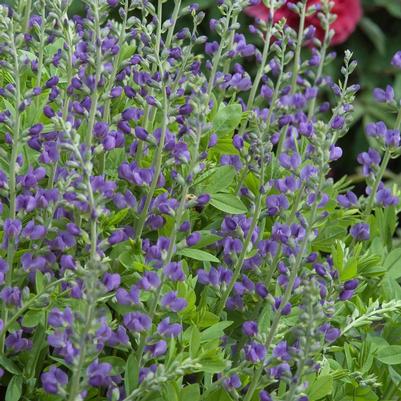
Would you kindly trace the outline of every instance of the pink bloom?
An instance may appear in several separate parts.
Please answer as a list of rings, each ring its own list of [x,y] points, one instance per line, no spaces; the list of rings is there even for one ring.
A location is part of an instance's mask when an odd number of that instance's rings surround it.
[[[352,33],[355,29],[357,24],[362,16],[362,8],[359,0],[334,0],[335,5],[332,10],[333,13],[337,15],[337,18],[331,26],[335,33],[331,43],[333,46],[344,42]],[[299,22],[299,17],[285,5],[275,12],[274,21],[278,21],[282,18],[286,18],[288,25],[295,29],[297,29]],[[246,9],[246,13],[251,16],[263,20],[267,20],[269,13],[265,5],[262,2],[258,5],[249,7]],[[316,35],[321,41],[324,37],[324,31],[320,25],[320,22],[316,14],[306,18],[306,26],[312,25],[316,27]],[[319,4],[321,0],[308,0],[308,5]],[[298,0],[288,0],[288,3],[296,3]]]

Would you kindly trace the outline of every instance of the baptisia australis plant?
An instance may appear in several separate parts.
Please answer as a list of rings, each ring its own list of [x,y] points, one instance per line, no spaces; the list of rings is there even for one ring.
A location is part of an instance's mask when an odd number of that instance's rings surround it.
[[[347,319],[338,314],[358,288],[357,260],[377,233],[370,229],[371,220],[388,208],[397,209],[398,195],[382,183],[388,161],[399,153],[401,112],[393,128],[377,122],[367,128],[375,147],[359,156],[368,184],[367,196],[356,197],[344,180],[336,182],[331,177],[331,163],[341,158],[342,149],[335,143],[348,132],[357,86],[349,78],[357,64],[347,50],[340,83],[323,74],[325,65],[334,57],[327,50],[335,32],[329,29],[335,20],[329,0],[310,6],[306,0],[287,4],[300,20],[298,33],[273,15],[286,4],[283,0],[265,0],[269,15],[248,28],[261,42],[260,50],[239,33],[238,17],[243,9],[259,1],[219,0],[220,19],[210,21],[210,30],[220,39],[211,41],[197,32],[204,17],[197,4],[185,6],[175,0],[173,14],[166,16],[163,1],[86,0],[86,16],[69,17],[70,0],[19,1],[13,9],[2,5],[0,21],[0,162],[2,245],[0,253],[1,308],[0,345],[1,384],[7,387],[6,400],[205,400],[311,400],[330,370],[327,360],[337,340],[399,308],[399,303],[378,304]],[[391,89],[375,91],[376,98],[399,110]],[[315,38],[316,29],[303,23],[312,16],[320,21],[324,39]],[[259,67],[252,78],[241,63],[245,58]],[[182,28],[181,18],[192,19],[192,26]],[[398,52],[392,64],[401,67]]]

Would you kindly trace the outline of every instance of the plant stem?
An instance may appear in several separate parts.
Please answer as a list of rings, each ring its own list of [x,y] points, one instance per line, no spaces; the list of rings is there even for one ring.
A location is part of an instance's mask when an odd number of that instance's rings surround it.
[[[20,81],[18,53],[15,43],[15,40],[12,40],[12,46],[15,70],[15,87],[16,91],[15,96],[15,110],[13,132],[13,137],[11,154],[9,168],[9,219],[15,220],[16,216],[16,167],[20,141],[20,131],[21,117],[19,109],[21,101],[21,85]],[[9,240],[7,246],[7,262],[9,269],[6,275],[5,282],[5,286],[9,286],[12,285],[13,277],[13,265],[16,248],[13,240]],[[0,335],[0,354],[3,353],[6,330],[3,329]],[[2,317],[5,328],[7,326],[8,314],[7,306],[2,309]]]
[[[293,69],[292,73],[291,90],[292,95],[296,92],[298,75],[300,64],[300,59],[303,40],[304,30],[305,26],[306,10],[307,4],[306,0],[303,0],[303,4],[300,19],[300,24],[298,34],[297,44],[294,61]]]
[[[363,215],[366,216],[370,215],[373,208],[374,203],[376,194],[379,186],[386,170],[389,162],[391,158],[391,148],[388,146],[385,152],[383,158],[380,168],[376,176],[375,182],[369,195],[368,202],[366,209]],[[401,107],[396,118],[395,129],[400,131],[401,123]]]
[[[168,100],[165,86],[163,86],[163,116],[162,129],[161,133],[160,140],[155,153],[153,166],[154,168],[152,181],[145,202],[143,209],[140,214],[138,222],[136,227],[135,238],[137,240],[141,238],[147,215],[159,178],[161,170],[163,151],[167,128],[168,122]]]
[[[263,154],[262,150],[261,161],[261,167],[259,185],[259,191],[256,200],[255,205],[255,209],[253,214],[252,221],[245,239],[242,250],[233,268],[233,275],[228,286],[227,287],[220,300],[216,312],[217,316],[220,316],[226,304],[228,298],[241,272],[241,269],[247,253],[249,244],[250,244],[253,232],[258,222],[262,208],[262,200],[263,196],[261,188],[264,184],[265,174],[265,166]],[[261,149],[263,149],[263,145],[262,143]]]
[[[162,38],[162,16],[163,18],[162,9],[162,0],[158,0],[157,19],[156,44],[155,42],[155,55],[156,59],[160,60],[160,46]],[[149,104],[146,104],[144,114],[144,118],[143,120],[145,124],[144,128],[148,131],[151,129],[153,121],[153,117],[151,117],[151,108]],[[143,141],[139,141],[138,146],[136,153],[135,160],[139,166],[143,155],[143,148],[144,144]],[[158,64],[153,62],[152,69],[152,75],[157,71]],[[153,87],[150,92],[150,95],[153,95]]]
[[[116,80],[117,73],[119,69],[121,61],[122,51],[122,47],[125,41],[126,37],[126,30],[128,17],[129,5],[129,0],[125,0],[124,9],[124,16],[118,40],[119,51],[117,55],[116,59],[113,63],[113,69],[109,81],[109,85],[107,86],[106,93],[109,93]],[[109,97],[105,100],[104,109],[104,118],[105,122],[110,123],[111,98]],[[106,152],[102,152],[100,156],[100,162],[99,171],[100,175],[103,175],[105,167],[106,161]]]
[[[170,241],[166,257],[162,264],[166,265],[171,262],[174,252],[177,234],[185,211],[185,206],[190,187],[192,182],[187,179],[182,189],[180,203],[176,212],[174,226],[170,235]],[[201,132],[201,126],[199,125],[195,141],[194,152],[191,156],[190,163],[188,170],[191,173],[194,169],[198,161]],[[159,302],[164,281],[164,277],[162,274],[161,282],[157,290],[150,309],[149,316],[153,321]],[[138,344],[137,357],[138,365],[140,366],[143,357],[143,353],[146,339],[149,333],[144,333],[141,336],[139,346]]]
[[[273,319],[265,345],[267,351],[269,350],[277,330],[279,323],[282,311],[290,299],[294,284],[298,274],[299,269],[301,266],[304,255],[316,216],[318,206],[318,202],[315,201],[311,214],[303,241],[295,262],[292,268],[289,280],[283,297]],[[263,372],[264,365],[262,363],[254,374],[253,378],[243,401],[250,401],[259,383],[260,378]],[[322,187],[324,179],[324,174],[321,174],[320,180],[318,188]]]
[[[89,114],[87,133],[85,142],[88,148],[89,152],[92,144],[93,132],[97,110],[98,98],[98,87],[101,76],[101,69],[102,65],[101,54],[101,36],[100,31],[99,8],[98,0],[93,1],[94,21],[94,47],[96,48],[95,63],[95,78],[94,87],[92,91],[91,100],[91,106]]]
[[[214,85],[217,71],[220,64],[220,60],[225,47],[226,37],[230,24],[231,15],[233,10],[231,6],[225,18],[225,23],[219,47],[216,53],[213,58],[213,64],[211,72],[209,79],[207,91],[207,104],[211,103],[210,102]]]
[[[26,0],[25,10],[24,11],[23,30],[25,32],[27,32],[29,27],[29,23],[31,11],[32,5],[32,0]],[[44,19],[42,22],[44,23]]]

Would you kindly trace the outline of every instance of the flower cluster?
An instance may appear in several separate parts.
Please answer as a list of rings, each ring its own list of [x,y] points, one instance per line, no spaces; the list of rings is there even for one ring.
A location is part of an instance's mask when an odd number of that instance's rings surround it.
[[[259,2],[244,0],[218,0],[221,17],[209,23],[218,40],[210,41],[197,31],[205,15],[196,3],[186,6],[175,0],[172,16],[165,17],[164,1],[85,0],[86,15],[69,17],[70,0],[20,2],[14,9],[0,5],[0,180],[2,239],[0,254],[0,348],[1,384],[8,386],[7,399],[23,392],[26,399],[111,400],[183,399],[308,400],[308,377],[320,375],[324,355],[343,333],[335,312],[358,291],[358,270],[351,265],[363,247],[378,234],[368,225],[373,208],[396,208],[399,196],[381,182],[388,162],[399,153],[401,111],[394,128],[379,122],[366,127],[374,145],[358,157],[368,184],[365,197],[334,183],[330,166],[344,153],[336,142],[348,132],[358,85],[348,83],[356,64],[347,50],[339,84],[324,74],[333,19],[331,2],[323,0],[319,9],[307,1],[291,2],[291,10],[301,22],[298,34],[276,17],[284,1],[268,0],[269,19],[249,28],[262,44],[261,50],[238,32],[238,17],[244,8]],[[400,108],[391,88],[375,90],[375,97],[395,109]],[[320,19],[324,41],[314,40],[315,31],[304,26],[306,15]],[[241,64],[244,58],[259,66],[254,77]],[[179,28],[181,18],[193,21],[190,27]],[[400,68],[400,54],[395,54],[392,65]],[[331,102],[320,102],[320,96],[329,93]]]

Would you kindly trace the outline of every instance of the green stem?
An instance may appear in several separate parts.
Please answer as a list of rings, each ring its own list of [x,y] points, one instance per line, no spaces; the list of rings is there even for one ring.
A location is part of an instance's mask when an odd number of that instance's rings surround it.
[[[315,220],[318,207],[318,202],[315,201],[311,214],[303,241],[290,275],[289,281],[286,288],[284,295],[281,300],[280,305],[275,314],[265,344],[266,349],[269,350],[277,330],[281,316],[282,311],[290,299],[294,284],[298,274],[299,269],[301,266],[304,255],[309,239],[310,234]],[[260,378],[263,372],[264,365],[262,363],[254,374],[253,378],[243,401],[250,401],[259,383]],[[322,187],[324,179],[324,175],[322,173],[318,188]]]
[[[101,76],[101,69],[102,65],[101,54],[101,48],[100,44],[101,38],[100,28],[99,9],[99,0],[95,0],[93,3],[94,19],[94,46],[96,50],[95,61],[95,81],[93,90],[91,98],[91,106],[89,116],[87,132],[85,142],[88,148],[89,152],[92,144],[93,133],[93,129],[95,122],[96,115],[98,102],[98,87]]]
[[[143,209],[139,217],[136,229],[135,236],[136,241],[141,237],[150,205],[158,182],[161,170],[162,158],[164,145],[168,122],[168,100],[167,96],[166,89],[163,85],[163,116],[162,129],[159,143],[155,153],[153,166],[154,166],[153,176],[151,184],[145,202]]]
[[[35,304],[36,301],[49,292],[49,290],[66,280],[67,279],[63,278],[49,284],[41,293],[37,294],[33,297],[20,308],[7,322],[3,329],[5,332],[11,327],[13,323],[17,321],[19,317],[21,317],[25,312],[28,309]]]
[[[158,25],[157,23],[156,37],[155,56],[157,60],[160,60],[160,45],[162,37],[162,16],[163,18],[162,9],[162,0],[158,0],[157,19]],[[151,116],[151,106],[147,103],[145,107],[143,122],[144,120],[144,129],[148,131],[150,130],[153,124],[153,119]],[[136,150],[135,161],[139,166],[143,155],[144,142],[139,140],[137,151]],[[152,72],[153,74],[157,71],[158,63],[153,63],[152,68]],[[153,95],[153,88],[151,88],[150,95]]]
[[[13,52],[15,71],[15,85],[16,89],[15,100],[15,109],[13,133],[12,152],[11,150],[9,177],[9,218],[13,221],[16,217],[16,167],[19,148],[20,136],[20,131],[21,117],[19,109],[21,101],[21,89],[18,54],[14,39],[11,44]],[[12,285],[13,277],[13,266],[16,248],[13,240],[9,240],[7,247],[7,262],[9,269],[6,275],[5,282],[5,286],[9,286]],[[4,349],[4,341],[6,333],[6,330],[2,330],[0,337],[0,355]],[[2,309],[2,317],[4,326],[7,326],[8,314],[7,306]]]
[[[231,15],[233,10],[231,6],[225,18],[225,23],[219,47],[216,53],[213,58],[213,64],[211,72],[209,79],[207,93],[207,105],[210,102],[215,81],[216,74],[219,66],[220,65],[220,61],[223,51],[225,47],[226,37],[230,24]]]
[[[303,0],[303,5],[301,14],[300,19],[300,24],[298,34],[297,44],[294,61],[293,70],[292,72],[291,91],[293,95],[296,91],[298,74],[300,65],[300,59],[304,33],[306,13],[307,1]]]
[[[41,82],[43,66],[44,49],[45,45],[45,3],[42,3],[42,7],[41,12],[42,23],[40,27],[40,43],[39,47],[38,64],[38,70],[36,84],[37,87],[41,86]],[[37,97],[37,102],[39,101],[39,97]]]
[[[386,170],[389,162],[391,158],[391,148],[387,147],[386,151],[385,151],[382,163],[378,172],[375,179],[375,182],[369,195],[368,202],[366,209],[363,215],[366,216],[370,215],[374,205],[376,193]],[[400,130],[401,124],[401,107],[397,116],[395,127],[396,130]]]
[[[81,372],[85,362],[86,356],[86,348],[87,344],[86,337],[91,328],[94,315],[94,305],[90,302],[87,306],[85,316],[85,324],[84,329],[81,335],[79,353],[80,351],[78,362],[76,366],[71,380],[71,384],[68,401],[76,401],[81,389],[81,379],[82,375]]]
[[[257,91],[258,91],[259,85],[263,75],[269,53],[270,47],[271,38],[272,34],[273,20],[272,16],[270,16],[267,34],[265,41],[262,55],[262,59],[260,67],[259,67],[250,92],[247,104],[247,110],[250,111],[253,107]],[[241,125],[239,131],[239,135],[243,134],[246,128],[248,120],[246,118]],[[271,114],[269,111],[269,115]]]
[[[32,4],[32,0],[27,0],[26,3],[24,15],[23,28],[24,32],[27,32],[29,27],[29,21],[31,12]],[[44,24],[45,21],[43,19],[42,23]]]
[[[185,210],[185,206],[191,183],[190,181],[186,180],[182,189],[180,203],[176,212],[174,225],[169,239],[170,241],[166,257],[163,263],[166,265],[171,262],[174,252],[176,241],[177,233],[181,224]],[[191,161],[188,170],[190,172],[194,171],[195,166],[198,161],[201,132],[201,128],[199,125],[195,142],[194,153],[191,157]],[[164,282],[164,276],[162,276],[161,281],[154,298],[150,310],[149,315],[152,321],[156,313],[157,307],[159,304],[161,293]],[[146,339],[150,333],[145,332],[141,336],[137,352],[137,362],[140,367],[143,356],[143,353]]]
[[[250,244],[253,232],[258,222],[262,208],[262,201],[263,195],[259,189],[255,204],[255,210],[253,214],[252,221],[245,239],[242,250],[239,257],[236,262],[233,268],[233,275],[231,279],[229,284],[223,294],[219,302],[216,312],[217,316],[220,316],[226,304],[228,298],[241,272],[241,269],[247,253],[249,244]],[[260,189],[264,185],[265,168],[265,164],[263,161],[263,153],[262,151],[261,164],[260,179],[259,183]]]
[[[171,43],[175,28],[177,20],[181,5],[181,0],[175,0],[175,5],[172,16],[171,15],[172,24],[169,28],[168,31],[165,46],[168,49],[171,45]]]
[[[111,89],[115,82],[118,71],[120,66],[122,53],[122,47],[125,41],[126,37],[126,30],[128,17],[129,5],[129,0],[125,0],[124,9],[124,16],[120,32],[118,41],[118,45],[120,49],[117,55],[116,59],[113,63],[113,68],[106,91],[107,95]],[[104,118],[105,122],[110,123],[111,99],[109,96],[105,101],[104,108]],[[103,175],[105,169],[106,159],[106,152],[102,152],[100,156],[100,162],[99,171],[100,175]]]

